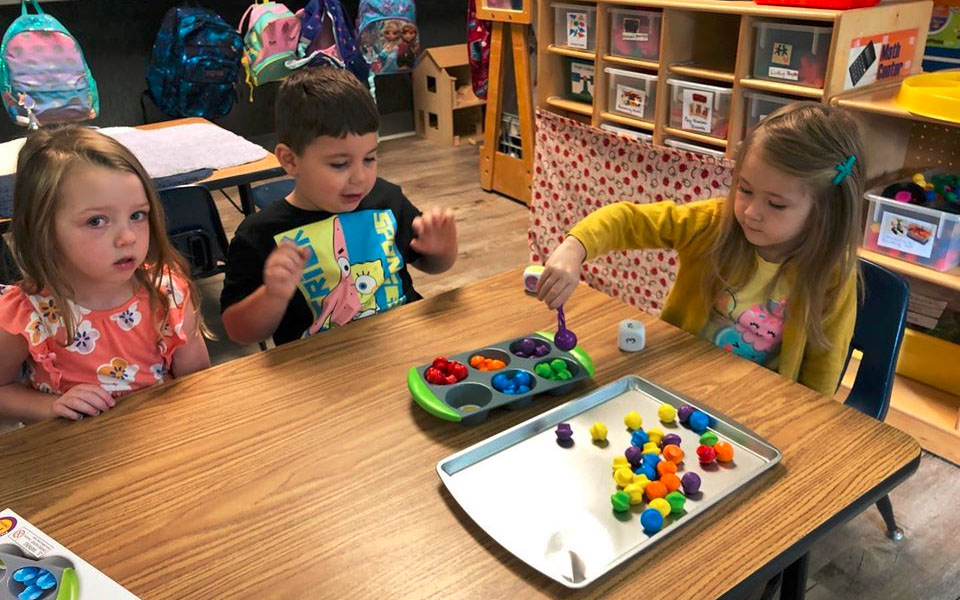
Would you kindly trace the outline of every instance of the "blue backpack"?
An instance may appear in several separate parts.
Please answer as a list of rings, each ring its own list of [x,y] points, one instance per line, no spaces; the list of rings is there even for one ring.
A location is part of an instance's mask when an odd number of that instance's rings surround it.
[[[348,69],[362,82],[366,85],[369,72],[369,67],[360,53],[354,32],[343,7],[339,0],[309,0],[306,6],[296,13],[301,21],[301,31],[297,52],[300,64],[307,64],[313,66],[335,66]]]
[[[358,32],[362,54],[374,74],[387,74],[411,71],[416,64],[420,48],[419,32],[416,25],[416,10],[413,0],[361,0],[358,12]]]
[[[0,46],[0,90],[5,108],[13,122],[33,128],[50,123],[74,122],[95,118],[99,111],[99,98],[96,84],[77,41],[56,18],[44,13],[35,0],[30,0],[37,14],[28,14],[26,0],[21,0],[21,15],[8,28]]]
[[[200,7],[175,7],[168,10],[156,37],[147,74],[148,95],[167,116],[219,118],[230,112],[237,97],[235,86],[239,79],[243,46],[239,33],[214,12]]]

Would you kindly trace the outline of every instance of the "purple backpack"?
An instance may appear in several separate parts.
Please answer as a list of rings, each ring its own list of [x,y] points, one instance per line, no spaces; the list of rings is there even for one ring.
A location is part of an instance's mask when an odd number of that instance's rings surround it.
[[[298,64],[315,66],[328,65],[350,70],[366,86],[369,69],[358,48],[356,37],[342,5],[339,0],[310,0],[304,8],[296,13],[301,22],[300,37],[297,50]]]

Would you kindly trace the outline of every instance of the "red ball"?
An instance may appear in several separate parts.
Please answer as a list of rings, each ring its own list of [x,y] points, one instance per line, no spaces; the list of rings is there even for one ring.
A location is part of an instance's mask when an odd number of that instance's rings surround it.
[[[700,463],[705,465],[715,462],[717,454],[715,449],[712,446],[700,445],[696,450],[698,457]]]

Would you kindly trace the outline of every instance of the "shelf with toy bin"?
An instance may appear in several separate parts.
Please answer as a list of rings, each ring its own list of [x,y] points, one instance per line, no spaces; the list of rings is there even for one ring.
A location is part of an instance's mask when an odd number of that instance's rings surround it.
[[[653,137],[651,133],[628,127],[624,127],[608,123],[603,123],[599,126],[602,130],[632,139],[647,143],[652,143]]]
[[[725,143],[730,126],[731,108],[733,92],[731,88],[676,78],[669,78],[666,83],[670,86],[670,110],[669,127],[672,134],[687,137],[692,133],[702,137],[715,138],[712,143]]]
[[[608,119],[613,115],[649,123],[652,130],[658,77],[656,74],[651,74],[611,67],[605,67],[604,72],[608,82],[607,95],[607,109],[601,116]]]
[[[783,107],[801,99],[777,95],[767,94],[752,90],[743,91],[745,110],[744,127],[745,125],[744,136],[749,135],[756,126],[771,113]]]
[[[689,152],[702,155],[711,156],[718,159],[723,159],[725,154],[723,149],[711,148],[707,146],[690,143],[671,138],[664,138],[664,145],[670,147]]]
[[[595,66],[593,62],[570,58],[565,60],[567,72],[564,95],[565,99],[588,105],[592,106],[594,101],[595,79]]]

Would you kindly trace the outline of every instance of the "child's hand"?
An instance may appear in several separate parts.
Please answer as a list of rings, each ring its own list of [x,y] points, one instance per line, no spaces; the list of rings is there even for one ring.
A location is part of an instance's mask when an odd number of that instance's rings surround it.
[[[84,415],[96,416],[115,406],[115,401],[110,394],[98,385],[92,384],[78,384],[59,396],[52,396],[50,400],[50,416],[78,420],[82,419]]]
[[[412,225],[416,237],[412,240],[410,245],[412,249],[423,255],[430,256],[456,256],[457,250],[457,243],[456,226],[453,211],[449,209],[441,210],[437,208],[433,208],[413,220]]]
[[[579,281],[581,266],[586,257],[586,251],[581,242],[574,237],[568,236],[547,260],[544,271],[540,278],[537,289],[537,297],[546,303],[550,309],[556,309],[563,305],[574,292]]]
[[[298,246],[292,242],[284,240],[278,246],[268,257],[264,266],[264,285],[268,295],[281,299],[286,302],[290,299],[296,290],[304,269],[306,261],[310,255],[309,250]]]

